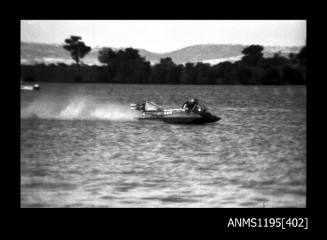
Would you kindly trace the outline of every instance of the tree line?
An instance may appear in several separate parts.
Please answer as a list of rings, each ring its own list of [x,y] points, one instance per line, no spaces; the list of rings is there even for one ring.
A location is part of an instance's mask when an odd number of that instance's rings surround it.
[[[77,64],[69,65],[63,63],[46,65],[45,64],[27,65],[21,65],[21,73],[23,80],[33,82],[81,82],[104,83],[122,83],[145,84],[225,84],[257,85],[264,84],[270,85],[281,84],[306,84],[306,47],[302,48],[299,53],[290,53],[287,58],[278,53],[271,57],[264,57],[263,53],[264,47],[257,45],[252,45],[244,48],[242,52],[243,56],[239,61],[231,62],[226,61],[213,65],[201,62],[195,63],[177,64],[170,58],[162,58],[159,63],[152,65],[144,57],[140,56],[138,50],[131,48],[121,49],[116,51],[110,48],[102,48],[99,52],[98,59],[104,65],[100,66],[84,65],[81,60],[92,49],[83,43],[80,37],[73,36],[65,41],[64,48],[70,52],[72,58]]]

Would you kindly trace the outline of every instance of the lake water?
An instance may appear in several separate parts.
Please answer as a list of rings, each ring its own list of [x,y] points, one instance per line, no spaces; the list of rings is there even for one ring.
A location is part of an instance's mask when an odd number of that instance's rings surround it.
[[[219,208],[286,207],[306,207],[306,86],[210,86],[75,84],[40,83],[41,91],[21,91],[21,207],[215,207]],[[129,109],[129,104],[148,99],[166,107],[179,107],[187,98],[195,96],[214,114],[222,118],[219,122],[205,125],[174,125],[158,122],[135,121],[136,113]]]

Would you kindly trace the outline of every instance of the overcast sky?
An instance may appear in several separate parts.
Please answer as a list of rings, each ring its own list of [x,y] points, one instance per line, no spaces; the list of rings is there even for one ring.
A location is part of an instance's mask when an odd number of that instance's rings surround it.
[[[304,46],[306,41],[306,20],[189,20],[91,20],[21,20],[21,41],[29,42],[48,43],[55,43],[60,44],[64,42],[64,39],[72,35],[77,35],[82,37],[86,44],[91,46],[126,47],[142,48],[151,51],[161,53],[176,50],[180,48],[196,44],[259,44],[267,46]]]

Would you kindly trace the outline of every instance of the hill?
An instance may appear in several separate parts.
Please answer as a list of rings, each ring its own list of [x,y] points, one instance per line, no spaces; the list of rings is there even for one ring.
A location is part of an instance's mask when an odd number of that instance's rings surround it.
[[[247,45],[221,44],[203,44],[201,45],[194,45],[166,53],[156,53],[148,51],[144,49],[139,49],[140,55],[144,57],[153,64],[159,62],[161,58],[171,57],[175,63],[180,64],[188,62],[205,62],[211,64],[215,64],[224,61],[234,61],[239,60],[242,56],[242,51]],[[33,43],[21,42],[21,64],[27,64],[27,65],[39,63],[43,63],[47,64],[60,62],[70,64],[73,62],[68,52],[62,48],[62,45],[58,44],[51,44]],[[281,55],[287,55],[292,52],[298,53],[301,47],[291,47],[269,46],[265,46],[264,52],[265,56],[272,56],[274,53],[281,52]],[[98,65],[100,64],[97,58],[100,48],[98,47],[93,49],[83,60],[87,65]]]

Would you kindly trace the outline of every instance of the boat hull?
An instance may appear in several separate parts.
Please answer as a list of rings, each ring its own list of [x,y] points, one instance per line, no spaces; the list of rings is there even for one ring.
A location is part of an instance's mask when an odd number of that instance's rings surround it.
[[[211,118],[187,118],[179,117],[163,118],[162,120],[167,123],[174,124],[203,124],[216,122],[220,120],[220,118],[214,116]]]
[[[215,116],[209,113],[197,114],[199,113],[189,113],[182,111],[181,111],[173,113],[171,111],[170,113],[164,112],[143,113],[142,117],[138,118],[140,120],[149,120],[162,121],[166,123],[175,124],[203,124],[216,122],[220,120],[221,118]]]

